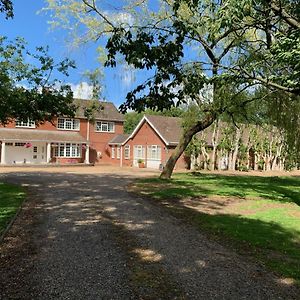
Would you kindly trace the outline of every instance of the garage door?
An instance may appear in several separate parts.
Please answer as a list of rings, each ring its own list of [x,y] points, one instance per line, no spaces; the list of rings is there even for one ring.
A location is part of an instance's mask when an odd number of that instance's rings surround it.
[[[5,160],[7,164],[22,164],[27,163],[31,164],[33,163],[37,163],[37,164],[46,162],[46,157],[45,150],[46,145],[39,143],[31,145],[28,148],[24,145],[27,143],[21,142],[17,142],[13,143],[6,143]]]

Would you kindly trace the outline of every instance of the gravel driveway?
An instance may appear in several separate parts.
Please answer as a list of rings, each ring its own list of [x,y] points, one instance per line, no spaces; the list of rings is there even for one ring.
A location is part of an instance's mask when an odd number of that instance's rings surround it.
[[[126,186],[131,180],[130,176],[109,174],[89,175],[54,173],[19,173],[3,175],[6,181],[28,186],[30,197],[19,217],[0,248],[0,299],[7,299],[236,299],[300,299],[299,290],[294,286],[268,273],[260,266],[250,262],[218,244],[209,240],[196,230],[171,216],[162,208],[152,204],[146,200],[133,197],[126,192]]]

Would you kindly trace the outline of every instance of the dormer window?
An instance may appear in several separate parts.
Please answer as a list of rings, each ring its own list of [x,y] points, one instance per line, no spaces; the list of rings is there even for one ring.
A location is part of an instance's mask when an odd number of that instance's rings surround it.
[[[29,119],[25,121],[20,120],[16,120],[16,127],[30,128],[34,128],[36,127],[35,122]]]
[[[58,118],[57,124],[57,128],[59,129],[68,130],[79,130],[80,128],[80,123],[79,119],[63,118]]]

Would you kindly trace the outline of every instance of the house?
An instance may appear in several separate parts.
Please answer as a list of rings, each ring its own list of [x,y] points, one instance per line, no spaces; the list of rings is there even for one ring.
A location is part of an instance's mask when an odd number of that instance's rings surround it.
[[[182,131],[181,118],[152,115],[145,115],[130,135],[122,134],[114,137],[108,144],[110,150],[112,161],[117,161],[120,166],[138,166],[138,162],[142,161],[147,168],[151,168],[158,169],[163,167],[178,144]],[[176,167],[179,168],[185,168],[187,164],[186,159],[183,154],[177,162]]]
[[[0,127],[1,154],[0,159],[1,164],[18,164],[77,163],[100,163],[98,162],[110,163],[111,159],[110,154],[107,150],[107,143],[114,137],[123,133],[123,127],[124,117],[111,102],[96,102],[97,108],[94,113],[93,117],[93,121],[88,120],[85,114],[86,109],[90,107],[96,101],[74,99],[78,107],[75,118],[59,117],[50,122],[37,125],[32,120],[23,121],[15,120],[5,126]]]

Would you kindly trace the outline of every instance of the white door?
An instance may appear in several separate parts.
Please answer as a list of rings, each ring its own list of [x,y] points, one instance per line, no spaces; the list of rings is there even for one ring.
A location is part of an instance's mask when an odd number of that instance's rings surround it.
[[[32,144],[32,163],[38,163],[36,164],[45,163],[46,161],[46,144],[42,143]]]
[[[147,168],[159,169],[159,167],[161,163],[161,146],[157,145],[149,145],[147,148]]]

